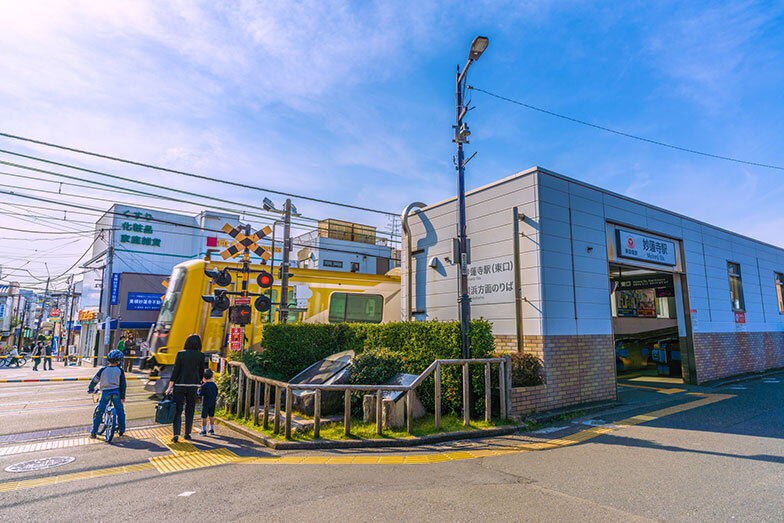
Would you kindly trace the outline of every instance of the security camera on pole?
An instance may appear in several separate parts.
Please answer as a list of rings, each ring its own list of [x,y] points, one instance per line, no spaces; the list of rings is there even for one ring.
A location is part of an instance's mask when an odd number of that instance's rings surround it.
[[[477,36],[472,43],[468,60],[462,71],[458,64],[456,79],[456,120],[454,141],[457,145],[456,167],[458,174],[458,214],[457,237],[455,242],[455,261],[459,266],[459,310],[461,341],[461,358],[471,358],[469,335],[470,323],[470,298],[468,292],[468,266],[470,262],[469,240],[466,235],[465,191],[464,170],[465,166],[463,144],[468,143],[469,127],[462,121],[469,109],[464,103],[464,94],[467,71],[472,63],[478,59],[487,47],[489,41],[487,37]]]

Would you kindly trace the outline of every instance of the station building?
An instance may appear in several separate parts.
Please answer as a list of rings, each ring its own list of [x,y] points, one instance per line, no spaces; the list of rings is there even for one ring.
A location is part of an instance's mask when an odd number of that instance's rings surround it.
[[[672,383],[701,384],[726,377],[784,367],[784,249],[536,167],[471,191],[466,196],[467,233],[471,241],[469,284],[473,317],[491,321],[497,349],[534,353],[544,361],[545,385],[512,390],[513,413],[540,411],[571,405],[616,399],[617,384]],[[414,210],[404,217],[404,244],[402,304],[404,320],[457,320],[458,265],[454,263],[453,244],[457,224],[456,198]]]

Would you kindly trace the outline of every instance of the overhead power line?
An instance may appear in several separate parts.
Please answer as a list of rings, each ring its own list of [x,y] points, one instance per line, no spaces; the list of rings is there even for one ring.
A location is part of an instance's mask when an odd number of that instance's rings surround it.
[[[778,170],[784,170],[783,166],[739,159],[731,157],[709,153],[642,137],[603,126],[595,124],[557,113],[522,102],[490,92],[486,90],[472,86],[468,86],[468,89],[483,93],[495,98],[552,116],[617,135],[655,145],[702,156],[741,164],[754,166]]]
[[[87,182],[99,187],[92,187],[53,180],[39,180],[51,183],[57,183],[110,192],[122,192],[182,203],[204,208],[206,207],[236,214],[256,217],[272,221],[277,220],[279,216],[265,211],[262,207],[217,197],[132,179],[114,174],[84,168],[16,152],[0,149],[0,153],[4,153],[88,173],[120,180],[207,200],[211,202],[216,201],[265,212],[265,214],[247,210],[222,207],[213,203],[201,203],[130,188],[120,187],[112,184],[90,180],[62,173],[20,164],[0,160],[0,164],[34,172],[72,180]],[[292,224],[303,227],[317,228],[314,225],[292,220]],[[0,172],[0,175],[25,178],[31,177],[13,173]],[[389,235],[391,241],[398,242],[393,238],[399,235],[377,231],[378,235]],[[299,219],[319,223],[318,219],[299,216]],[[175,209],[158,208],[167,212],[181,212]],[[58,194],[67,194],[57,190]]]
[[[387,215],[397,216],[399,214],[380,210],[317,198],[279,191],[243,183],[220,179],[188,172],[122,158],[70,147],[2,132],[0,132],[0,136],[21,141],[81,154],[103,159],[171,173],[223,184],[264,192],[282,195],[294,198],[370,212]]]
[[[0,194],[4,194],[62,206],[71,207],[86,210],[98,211],[97,209],[82,205],[69,202],[60,202],[36,196],[10,191],[0,190]],[[214,233],[223,234],[223,230],[201,227],[196,225],[184,224],[152,217],[144,219],[152,222],[170,225],[176,227],[180,227]],[[385,258],[386,257],[367,253],[330,248],[318,247],[317,250],[338,252]],[[303,244],[292,241],[292,245],[317,249],[313,245]],[[101,211],[105,214],[123,216],[123,213],[108,211]]]

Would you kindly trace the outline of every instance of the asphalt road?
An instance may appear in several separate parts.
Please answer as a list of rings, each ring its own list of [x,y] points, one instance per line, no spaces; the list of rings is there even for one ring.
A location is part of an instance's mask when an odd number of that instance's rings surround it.
[[[144,518],[161,521],[195,519],[298,521],[334,520],[361,521],[431,520],[622,521],[654,520],[675,521],[784,521],[784,376],[774,382],[750,381],[732,388],[694,389],[666,396],[651,390],[627,390],[620,397],[628,405],[555,424],[557,431],[438,446],[418,451],[406,449],[367,451],[272,452],[258,447],[220,426],[216,436],[193,438],[198,450],[225,448],[240,456],[389,456],[431,454],[453,450],[492,449],[529,441],[558,440],[591,428],[582,422],[605,425],[608,431],[572,446],[429,464],[335,464],[233,463],[164,474],[148,465],[146,469],[51,485],[53,477],[132,464],[149,464],[149,459],[174,455],[163,439],[125,437],[112,446],[102,443],[0,456],[0,519],[4,521],[42,520],[79,521],[105,519],[128,521]],[[75,462],[42,472],[12,473],[1,470],[11,464],[49,456],[74,456]],[[615,421],[676,406],[658,417],[632,426],[617,426]],[[1,491],[7,482],[40,478],[43,485],[11,491]],[[715,396],[713,403],[691,408],[688,404]],[[8,397],[0,383],[0,410]],[[694,391],[725,396],[687,394]],[[0,452],[10,444],[0,442]]]

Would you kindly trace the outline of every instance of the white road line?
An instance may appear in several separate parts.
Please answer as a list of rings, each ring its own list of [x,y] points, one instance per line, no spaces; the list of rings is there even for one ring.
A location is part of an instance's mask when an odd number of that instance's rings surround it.
[[[190,496],[196,492],[190,491],[185,491],[178,495],[178,497],[186,497]]]

